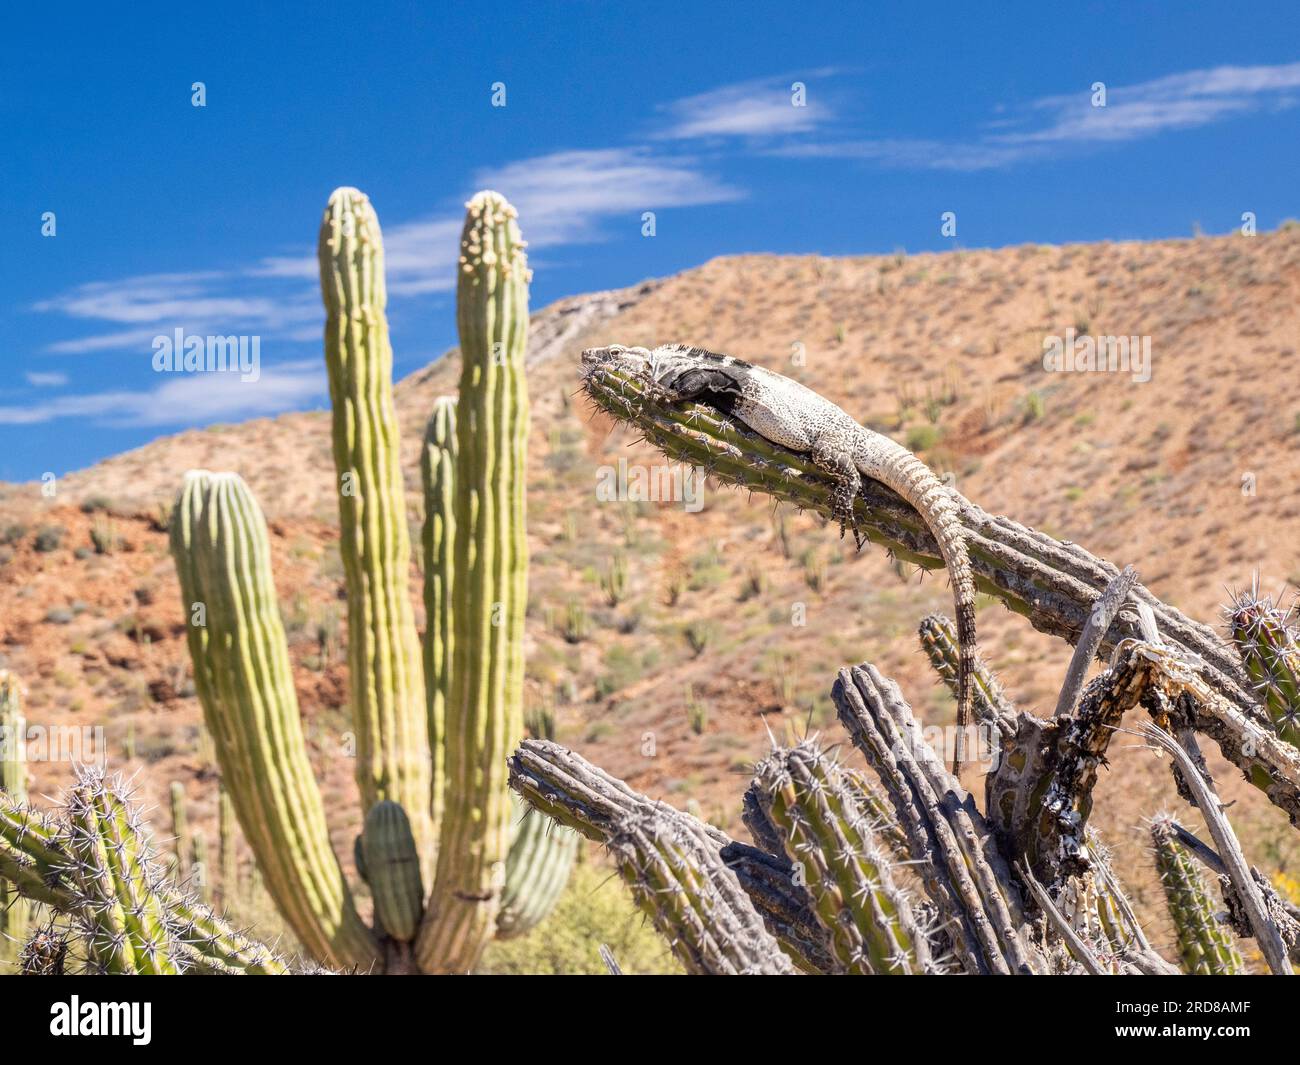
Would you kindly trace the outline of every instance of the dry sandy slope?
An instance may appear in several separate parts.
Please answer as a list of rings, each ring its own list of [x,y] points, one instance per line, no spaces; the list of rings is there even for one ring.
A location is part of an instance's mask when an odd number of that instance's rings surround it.
[[[691,341],[795,374],[874,426],[910,442],[981,505],[1136,567],[1155,594],[1212,623],[1226,592],[1261,572],[1269,588],[1300,579],[1300,228],[1261,236],[837,259],[756,255],[719,259],[657,283],[561,301],[535,315],[529,356],[534,417],[530,506],[533,565],[529,637],[531,702],[557,705],[563,739],[643,789],[681,804],[691,797],[735,832],[747,764],[763,749],[763,716],[774,729],[829,722],[827,691],[836,666],[869,658],[900,681],[920,715],[947,721],[953,709],[915,650],[915,622],[950,601],[945,580],[901,577],[874,548],[857,556],[812,518],[788,515],[784,552],[770,502],[712,489],[701,514],[667,506],[596,503],[595,468],[620,458],[654,464],[654,453],[573,399],[579,350],[593,343]],[[32,721],[105,723],[114,759],[133,730],[147,794],[160,798],[169,779],[187,780],[201,820],[213,806],[210,761],[198,741],[198,706],[188,694],[180,609],[164,536],[145,519],[193,466],[240,471],[271,517],[278,584],[290,627],[304,712],[345,856],[357,818],[349,763],[337,752],[346,720],[336,620],[341,607],[327,416],[318,411],[180,433],[65,478],[57,501],[42,500],[34,485],[6,486],[0,499],[0,531],[18,525],[0,572],[0,657],[29,683]],[[1145,752],[1117,749],[1096,815],[1145,908],[1153,899],[1139,818],[1176,801],[1166,770]],[[1022,704],[1050,708],[1068,651],[993,604],[980,611],[981,645]],[[1153,377],[1146,385],[1117,374],[1046,374],[1041,365],[1044,335],[1083,332],[1151,337]],[[455,353],[397,384],[408,487],[417,487],[417,443],[434,396],[455,390]],[[1219,764],[1224,792],[1239,799],[1253,860],[1273,872],[1296,861],[1293,833]],[[120,549],[84,557],[96,515],[79,507],[108,500]],[[611,607],[598,579],[615,552],[628,557],[631,591]],[[590,634],[572,643],[562,633],[571,602],[584,611]],[[49,524],[68,530],[58,550],[35,551],[36,531]],[[670,608],[662,590],[671,572],[685,573],[686,589]],[[702,735],[687,724],[690,700],[709,708]],[[41,788],[56,789],[64,767],[37,767]],[[708,639],[698,657],[683,636],[689,626]],[[793,604],[806,604],[807,625],[790,625]],[[642,755],[644,733],[655,733],[655,757]],[[795,344],[806,352],[806,366],[790,365]],[[418,524],[418,493],[407,498]]]

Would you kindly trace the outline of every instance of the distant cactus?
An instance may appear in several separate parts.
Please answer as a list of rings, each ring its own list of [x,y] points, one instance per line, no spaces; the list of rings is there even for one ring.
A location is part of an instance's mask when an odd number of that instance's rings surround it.
[[[218,823],[220,878],[220,889],[223,903],[229,905],[235,894],[238,882],[238,855],[236,837],[237,830],[233,804],[226,789],[223,784],[219,789],[218,802]]]
[[[566,642],[573,644],[580,643],[589,637],[590,625],[586,609],[577,599],[570,599],[566,606],[563,636]]]
[[[188,876],[190,866],[191,840],[189,832],[185,790],[184,785],[178,781],[173,781],[169,787],[169,801],[172,827],[173,847],[173,866],[178,877],[183,880]]]
[[[1271,597],[1260,597],[1257,582],[1251,590],[1234,596],[1225,613],[1231,638],[1278,735],[1294,747],[1300,747],[1300,635],[1293,610],[1284,610],[1273,604]]]
[[[628,578],[628,564],[627,557],[621,553],[616,553],[608,563],[605,571],[601,576],[600,581],[601,587],[605,594],[607,603],[611,607],[617,607],[625,598],[627,594]]]

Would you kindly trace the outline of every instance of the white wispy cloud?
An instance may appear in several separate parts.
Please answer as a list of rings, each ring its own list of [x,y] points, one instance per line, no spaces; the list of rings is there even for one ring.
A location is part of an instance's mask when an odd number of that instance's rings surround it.
[[[643,210],[711,204],[739,199],[744,191],[716,180],[701,169],[698,160],[685,156],[657,154],[646,148],[617,148],[557,152],[480,170],[473,175],[472,188],[493,188],[505,195],[518,210],[531,250],[598,240],[604,225],[617,216],[638,217]],[[464,208],[458,203],[443,213],[384,227],[385,271],[389,297],[409,297],[454,290]],[[283,256],[265,258],[247,272],[250,276],[317,279],[318,269],[314,252],[297,257]]]
[[[31,386],[40,388],[53,387],[60,387],[67,384],[68,380],[67,374],[60,372],[27,372],[24,377]]]
[[[660,139],[690,139],[716,137],[766,137],[807,132],[831,118],[831,107],[820,92],[806,93],[802,106],[795,106],[792,86],[799,78],[767,78],[735,83],[666,104],[660,109],[669,117],[670,125],[655,135]],[[830,75],[831,71],[817,71],[820,76]]]
[[[856,158],[905,169],[984,170],[1056,155],[1063,150],[1132,141],[1165,133],[1207,126],[1230,118],[1263,111],[1289,109],[1300,103],[1295,90],[1300,89],[1300,62],[1282,65],[1243,67],[1228,66],[1183,72],[1127,86],[1108,87],[1105,107],[1093,107],[1091,88],[1074,94],[1039,98],[1004,118],[989,122],[982,133],[970,139],[860,138],[800,142],[775,146],[769,153],[790,157]]]
[[[639,217],[642,211],[728,202],[743,198],[744,192],[703,172],[693,157],[658,155],[646,148],[612,148],[595,150],[562,152],[519,161],[498,169],[480,171],[475,177],[475,186],[496,188],[518,208],[531,247],[539,248],[584,242],[596,239],[599,225],[617,216]]]
[[[102,425],[122,427],[181,427],[274,414],[297,407],[328,394],[328,385],[320,359],[294,361],[263,369],[259,380],[246,382],[234,373],[210,373],[176,376],[166,375],[156,387],[140,390],[112,390],[87,394],[55,397],[45,402],[18,406],[0,406],[0,424],[21,425],[43,423],[72,416]]]

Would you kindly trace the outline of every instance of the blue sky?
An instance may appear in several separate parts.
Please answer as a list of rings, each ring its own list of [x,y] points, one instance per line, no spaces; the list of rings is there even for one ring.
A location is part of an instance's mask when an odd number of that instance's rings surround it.
[[[1264,230],[1300,213],[1300,17],[1294,2],[944,5],[811,3],[509,3],[485,4],[185,5],[137,3],[112,16],[96,5],[26,5],[5,15],[9,45],[0,75],[0,480],[25,480],[68,471],[182,428],[323,405],[325,393],[314,247],[321,211],[333,187],[354,184],[369,193],[385,230],[396,375],[411,373],[455,343],[453,265],[464,200],[479,187],[495,187],[518,205],[534,268],[533,304],[676,272],[721,254],[762,251],[855,254],[1046,242],[1155,238],[1230,231],[1251,210]],[[184,332],[261,337],[262,379],[154,373],[152,338]],[[957,240],[940,234],[942,212],[956,212]],[[656,236],[641,236],[642,212],[656,212]],[[1093,83],[1106,84],[1106,108],[1091,106]],[[191,106],[193,82],[205,83],[206,107]],[[494,82],[506,84],[506,107],[491,106]],[[793,82],[806,85],[806,107],[792,107]],[[43,214],[54,211],[56,236],[41,235]]]

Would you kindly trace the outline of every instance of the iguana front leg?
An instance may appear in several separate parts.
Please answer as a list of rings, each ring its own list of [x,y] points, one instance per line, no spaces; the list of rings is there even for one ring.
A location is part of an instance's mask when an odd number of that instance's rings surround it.
[[[810,455],[815,465],[821,470],[830,475],[834,482],[833,503],[833,512],[839,521],[841,538],[848,527],[852,529],[856,547],[861,548],[864,539],[859,533],[854,515],[854,502],[861,488],[861,474],[854,460],[852,452],[840,442],[833,443],[825,437],[814,440]]]

